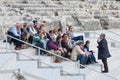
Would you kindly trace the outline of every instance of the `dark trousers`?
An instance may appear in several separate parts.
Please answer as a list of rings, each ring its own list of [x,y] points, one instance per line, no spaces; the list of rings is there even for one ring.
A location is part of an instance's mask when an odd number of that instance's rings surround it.
[[[32,45],[33,38],[34,37],[30,35],[29,39],[29,43],[31,43]]]
[[[21,47],[21,46],[23,43],[19,41],[8,36],[7,39],[7,43],[8,41],[11,45],[12,41],[16,47]],[[12,32],[8,32],[7,34],[11,36],[21,40],[20,37],[14,35]]]
[[[104,71],[108,71],[108,67],[107,58],[103,59],[102,58],[102,62],[104,66]]]
[[[44,49],[44,44],[41,42],[38,43],[34,45],[37,46],[43,49]],[[40,51],[41,56],[43,54],[45,54],[45,51],[41,50]],[[37,51],[36,55],[39,55],[39,52],[38,54],[39,50],[38,48]]]
[[[84,39],[82,35],[81,36],[73,37],[72,40],[77,41],[79,40],[84,41]]]
[[[96,61],[94,54],[91,52],[89,52],[87,63],[87,64],[91,63],[95,63]]]
[[[64,52],[66,53],[63,53],[60,55],[66,58],[70,59],[70,54],[69,56],[68,52]]]
[[[16,47],[21,47],[23,43],[15,39],[13,39],[14,43]],[[20,40],[22,40],[17,36],[13,36],[16,38]]]
[[[80,54],[77,58],[77,60],[80,60],[80,64],[85,65],[87,62],[88,57],[84,54]]]

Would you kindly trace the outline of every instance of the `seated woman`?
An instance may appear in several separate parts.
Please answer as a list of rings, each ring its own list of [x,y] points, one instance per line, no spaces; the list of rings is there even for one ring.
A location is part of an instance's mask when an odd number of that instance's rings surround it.
[[[78,42],[77,44],[73,49],[71,55],[71,59],[74,61],[80,60],[80,64],[85,65],[87,62],[88,57],[88,53],[84,51],[83,47],[84,49],[83,44],[83,42]],[[84,68],[86,67],[80,66],[80,68]]]
[[[69,34],[71,36],[72,44],[76,43],[74,42],[79,40],[83,41],[84,39],[83,40],[83,35],[78,36],[74,36],[73,30],[73,26],[69,26],[68,31],[67,29],[66,34]]]
[[[62,36],[58,35],[56,39],[56,42],[58,46],[62,47],[61,43],[62,41]]]
[[[58,31],[58,36],[62,36],[63,34],[63,32],[61,28],[59,28]]]
[[[61,42],[61,45],[65,53],[62,55],[63,57],[70,58],[70,53],[72,52],[72,48],[73,48],[70,40],[68,35],[66,34],[65,34],[62,36],[63,38]]]
[[[57,36],[58,36],[58,29],[56,28],[53,29],[53,34]]]
[[[88,65],[90,63],[97,63],[96,59],[93,53],[95,52],[93,50],[89,50],[90,41],[88,40],[85,42],[84,49],[85,50],[89,53],[88,62],[87,60]]]
[[[66,32],[66,34],[68,34],[72,37],[70,38],[74,38],[73,29],[72,25],[71,27],[70,25],[68,29]]]
[[[33,38],[32,44],[41,48],[46,49],[44,46],[45,45],[47,45],[43,43],[42,40],[42,31],[39,31],[37,35],[36,33]],[[44,51],[42,50],[40,50],[40,54],[44,54]],[[37,51],[38,51],[38,50],[37,49]],[[37,52],[37,54],[38,54],[38,53]]]
[[[47,50],[49,50],[55,53],[56,54],[60,55],[61,57],[62,52],[63,52],[61,47],[57,44],[56,39],[56,35],[52,35],[52,40],[49,40],[47,44]],[[56,57],[55,62],[58,63],[62,62],[62,60],[58,57]]]

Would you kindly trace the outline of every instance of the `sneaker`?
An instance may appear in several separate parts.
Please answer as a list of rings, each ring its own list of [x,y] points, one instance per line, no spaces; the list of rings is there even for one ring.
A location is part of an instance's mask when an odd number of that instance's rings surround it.
[[[84,66],[80,65],[80,68],[82,69],[86,68]]]

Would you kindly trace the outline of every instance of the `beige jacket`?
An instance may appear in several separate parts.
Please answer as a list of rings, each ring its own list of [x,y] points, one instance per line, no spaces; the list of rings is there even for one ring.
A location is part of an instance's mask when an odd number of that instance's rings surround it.
[[[78,45],[74,47],[71,54],[71,59],[75,61],[77,60],[77,56],[81,54],[85,54],[85,52],[84,52],[80,49],[80,45],[79,47]]]

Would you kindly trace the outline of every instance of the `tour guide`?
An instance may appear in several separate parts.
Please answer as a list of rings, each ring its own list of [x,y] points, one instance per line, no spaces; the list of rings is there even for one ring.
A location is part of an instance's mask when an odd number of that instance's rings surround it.
[[[101,72],[104,73],[108,73],[108,67],[107,58],[111,57],[111,56],[109,52],[107,40],[105,38],[105,34],[102,33],[100,36],[100,38],[101,39],[97,40],[98,46],[97,45],[98,49],[98,59],[101,59],[104,66],[104,71]]]

